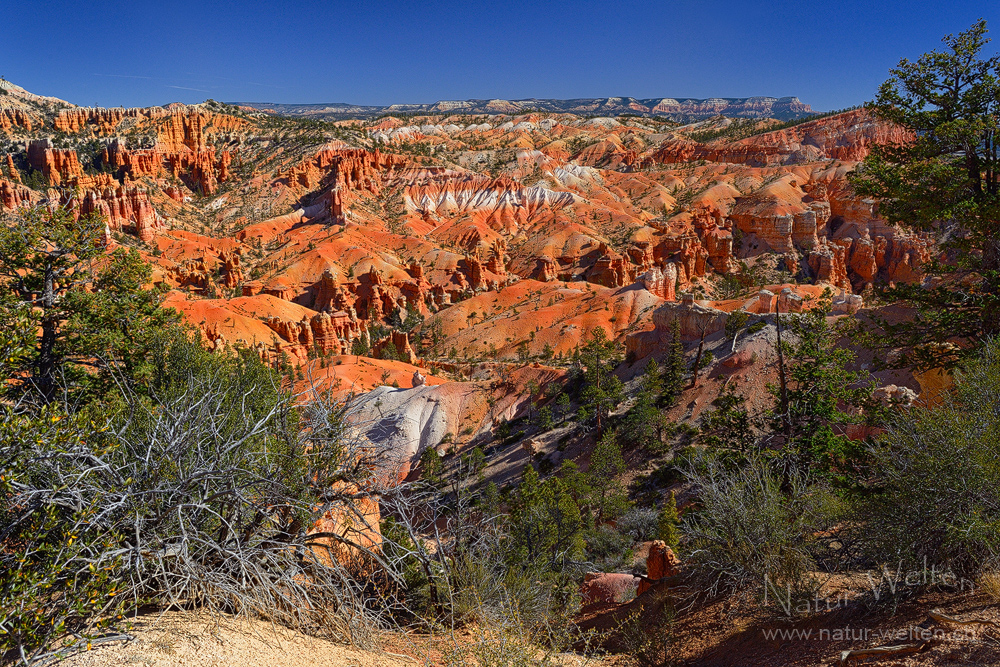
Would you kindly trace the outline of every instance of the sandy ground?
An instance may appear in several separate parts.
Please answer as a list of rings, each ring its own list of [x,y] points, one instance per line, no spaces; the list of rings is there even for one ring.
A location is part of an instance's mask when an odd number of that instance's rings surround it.
[[[109,644],[95,647],[90,651],[72,656],[60,664],[66,667],[107,667],[129,665],[152,667],[171,667],[178,665],[193,667],[264,667],[293,665],[297,667],[399,667],[419,664],[415,659],[366,652],[273,626],[266,622],[175,613],[167,613],[161,616],[148,616],[136,622],[131,632],[135,639],[131,642]]]
[[[300,633],[262,621],[210,616],[203,614],[169,612],[140,618],[128,632],[135,639],[95,646],[89,651],[76,654],[57,664],[61,667],[117,667],[121,666],[168,667],[179,665],[190,667],[442,667],[457,667],[455,660],[464,661],[469,652],[455,653],[453,641],[468,649],[475,638],[468,631],[451,636],[434,636],[389,633],[382,638],[383,649],[379,652],[364,651]],[[598,667],[603,661],[570,653],[551,656],[551,667]]]

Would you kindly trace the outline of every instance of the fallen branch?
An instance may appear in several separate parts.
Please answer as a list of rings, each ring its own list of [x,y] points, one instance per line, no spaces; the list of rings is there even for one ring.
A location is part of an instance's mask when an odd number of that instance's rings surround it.
[[[873,657],[881,657],[920,652],[926,650],[939,641],[931,640],[923,643],[906,644],[865,649],[847,650],[841,652],[840,661],[842,665],[852,661],[861,660]],[[928,619],[919,627],[925,627],[934,623],[941,623],[957,625],[987,625],[1000,628],[1000,624],[987,619],[977,619],[963,620],[943,614],[938,610],[931,610],[928,614]]]
[[[872,657],[880,657],[921,652],[929,648],[934,642],[929,641],[918,644],[907,644],[892,646],[886,646],[873,648],[852,650],[841,651],[840,662],[843,665],[853,661],[866,659]]]
[[[933,610],[928,613],[929,618],[934,621],[941,623],[948,623],[958,625],[989,625],[1000,629],[1000,624],[990,620],[984,619],[972,619],[965,621],[942,614],[939,610]]]

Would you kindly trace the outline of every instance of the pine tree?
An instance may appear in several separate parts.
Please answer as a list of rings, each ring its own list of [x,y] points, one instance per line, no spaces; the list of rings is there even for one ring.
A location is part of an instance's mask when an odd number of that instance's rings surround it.
[[[659,366],[654,359],[650,359],[645,368],[635,402],[625,419],[624,427],[621,431],[629,445],[637,447],[646,447],[658,453],[662,445],[663,437],[670,425],[665,415],[657,406],[662,391],[663,375]]]
[[[731,390],[722,392],[713,403],[714,409],[704,412],[699,427],[699,440],[705,445],[745,452],[750,450],[757,440],[753,427],[753,421],[747,408],[745,398]]]
[[[579,351],[579,362],[582,366],[583,388],[581,395],[582,407],[587,417],[595,420],[598,433],[603,433],[609,413],[624,399],[622,382],[613,372],[619,361],[618,347],[613,341],[608,339],[603,327],[596,327],[593,331],[590,339]]]
[[[26,314],[38,329],[33,352],[6,388],[23,396],[27,393],[42,403],[51,403],[62,393],[88,390],[98,385],[125,381],[140,389],[152,373],[149,360],[154,340],[178,334],[176,313],[161,309],[162,291],[145,289],[152,272],[136,251],[122,248],[108,256],[103,249],[104,220],[98,215],[76,216],[73,211],[59,207],[52,209],[38,208],[19,211],[12,224],[0,224],[0,275],[6,280],[0,294],[0,312]]]
[[[679,525],[680,521],[676,503],[676,496],[674,491],[671,491],[670,496],[659,514],[657,524],[657,538],[667,544],[671,549],[676,549],[680,539],[680,534]]]
[[[618,517],[628,509],[629,505],[626,492],[616,478],[623,473],[626,467],[621,449],[613,431],[608,431],[600,438],[592,451],[587,476],[592,496],[592,505],[596,513],[595,520],[599,522]]]
[[[663,373],[661,403],[665,405],[674,405],[683,388],[687,370],[684,355],[684,347],[681,338],[679,321],[675,320],[671,325],[671,337],[667,357],[664,364]]]
[[[945,50],[928,52],[915,61],[901,60],[866,109],[880,119],[911,131],[910,139],[900,144],[876,145],[851,179],[858,196],[875,198],[879,215],[890,221],[938,235],[941,247],[954,257],[947,265],[934,264],[924,268],[945,278],[938,286],[927,290],[921,284],[899,285],[886,296],[918,307],[921,316],[898,324],[878,319],[868,341],[878,349],[904,348],[898,363],[932,367],[952,365],[975,352],[985,339],[1000,333],[1000,169],[1000,56],[984,57],[983,51],[988,43],[986,21],[982,19],[957,36],[944,37]],[[958,348],[944,344],[957,338],[967,343]]]
[[[583,523],[580,507],[567,484],[557,476],[542,481],[533,467],[529,465],[524,470],[521,482],[512,501],[508,527],[511,538],[510,561],[523,566],[533,563],[547,563],[561,567],[565,561],[579,558],[583,552]]]
[[[871,395],[864,373],[848,370],[855,357],[851,351],[837,347],[837,332],[828,321],[824,310],[816,309],[787,319],[789,328],[794,335],[794,343],[782,342],[783,354],[786,364],[787,386],[784,397],[780,387],[771,387],[777,408],[770,413],[772,432],[776,442],[783,442],[783,451],[788,460],[813,472],[833,475],[838,481],[849,482],[845,475],[861,453],[859,445],[837,431],[835,427],[856,421],[859,409]],[[844,411],[846,406],[855,406],[852,411]]]

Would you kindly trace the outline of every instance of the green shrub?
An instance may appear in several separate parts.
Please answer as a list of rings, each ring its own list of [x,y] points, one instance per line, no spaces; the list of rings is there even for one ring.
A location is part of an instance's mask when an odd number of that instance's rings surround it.
[[[164,350],[155,350],[149,397],[126,393],[72,415],[54,404],[33,415],[21,415],[6,407],[0,435],[0,602],[0,650],[31,655],[70,632],[85,637],[117,623],[124,610],[147,601],[160,605],[197,605],[210,610],[259,615],[296,627],[321,627],[332,635],[364,642],[371,618],[362,600],[371,578],[351,575],[370,555],[355,546],[367,533],[366,517],[355,497],[358,486],[375,489],[374,466],[378,453],[345,437],[342,407],[320,399],[296,408],[274,371],[249,352],[234,356],[214,354],[182,338]],[[307,533],[327,511],[343,518],[343,533]],[[352,616],[350,630],[343,619]]]
[[[769,587],[798,594],[811,592],[814,584],[809,574],[817,568],[815,556],[820,545],[818,536],[833,525],[843,512],[841,503],[824,485],[809,483],[804,475],[794,470],[777,471],[763,458],[754,456],[747,459],[740,465],[733,465],[716,456],[706,455],[688,470],[688,478],[696,489],[700,510],[686,513],[680,527],[688,555],[686,559],[704,579],[709,590],[763,590]]]
[[[873,450],[877,497],[863,506],[864,532],[870,552],[881,562],[923,568],[925,561],[940,570],[951,569],[962,576],[971,576],[1000,564],[1000,425],[1000,342],[993,340],[984,349],[982,355],[957,376],[956,394],[930,409],[911,408],[893,420]]]

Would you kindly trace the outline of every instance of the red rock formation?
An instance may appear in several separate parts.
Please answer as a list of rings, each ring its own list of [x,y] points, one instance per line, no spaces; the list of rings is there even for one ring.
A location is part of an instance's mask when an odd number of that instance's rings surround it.
[[[552,281],[557,279],[558,271],[558,264],[550,257],[538,257],[536,268],[531,277],[537,280],[544,282]]]
[[[233,288],[242,282],[244,277],[241,267],[240,258],[240,254],[223,251],[220,255],[220,259],[222,266],[221,271],[224,285],[228,288]]]
[[[860,238],[847,241],[850,252],[850,268],[855,277],[856,286],[861,289],[873,283],[877,274],[879,266],[879,259],[884,264],[886,241],[884,237],[877,237],[875,242],[868,238]]]
[[[637,584],[642,585],[641,580],[631,574],[623,573],[587,572],[585,576],[581,589],[582,604],[618,604],[627,601]]]
[[[284,349],[300,360],[305,360],[311,352],[339,354],[350,352],[350,342],[363,335],[363,326],[347,312],[339,311],[334,313],[322,312],[309,317],[304,316],[299,322],[283,320],[277,317],[271,317],[265,320],[266,324],[291,346]]]
[[[862,109],[801,124],[779,131],[764,133],[735,142],[719,141],[704,143],[681,139],[667,141],[646,160],[645,164],[652,162],[675,164],[701,160],[757,166],[791,164],[828,159],[860,161],[868,154],[871,146],[892,143],[906,143],[912,136],[904,129],[874,119]]]
[[[718,227],[713,227],[704,233],[703,240],[708,256],[708,261],[717,272],[724,274],[729,273],[735,269],[736,262],[733,257],[733,239],[732,232],[726,229]]]
[[[179,188],[175,186],[171,185],[165,188],[164,192],[168,197],[174,201],[179,203],[183,202],[183,194]]]
[[[599,257],[587,274],[587,281],[608,287],[621,287],[634,281],[635,277],[630,264],[619,254],[602,243],[598,248]]]
[[[297,186],[309,191],[321,183],[330,187],[332,191],[343,190],[361,190],[377,195],[381,190],[384,177],[396,167],[405,163],[401,157],[375,150],[333,148],[329,147],[319,151],[307,159],[280,173],[278,178],[290,186]],[[328,194],[328,204],[331,214],[342,217],[342,193],[338,194]]]
[[[346,220],[344,216],[342,192],[339,187],[334,187],[328,194],[328,208],[331,221],[338,224],[345,224]]]
[[[408,334],[404,332],[394,331],[388,336],[372,345],[372,355],[379,358],[383,358],[390,344],[394,347],[396,354],[401,361],[411,364],[417,364],[417,358],[415,353],[409,343]]]
[[[825,202],[801,202],[801,195],[783,198],[777,192],[765,191],[753,195],[737,198],[729,217],[744,234],[754,234],[768,245],[770,249],[777,253],[786,253],[793,252],[797,246],[809,248],[818,245],[820,222],[824,225],[829,216],[830,206]]]
[[[150,116],[157,119],[157,145],[151,149],[129,150],[121,140],[113,140],[102,153],[103,161],[133,180],[145,177],[158,178],[168,171],[172,177],[184,180],[193,188],[207,194],[216,193],[219,183],[230,179],[229,168],[232,158],[229,151],[218,152],[208,143],[207,134],[209,125],[216,131],[241,129],[247,122],[230,116],[190,111],[176,111]],[[78,114],[67,115],[64,122],[68,127],[79,127]],[[100,114],[96,120],[91,115],[83,114],[89,122],[101,123]],[[113,114],[106,122],[110,123],[121,114]]]
[[[653,244],[648,241],[638,241],[628,248],[627,253],[632,263],[637,266],[637,272],[645,272],[654,267],[655,263],[655,258]]]
[[[650,544],[647,560],[647,578],[654,580],[675,576],[678,572],[680,561],[664,541],[657,540]],[[648,581],[640,581],[636,594],[640,595],[653,586]]]
[[[144,242],[151,242],[157,231],[164,228],[164,224],[156,212],[146,193],[134,186],[109,186],[87,191],[79,202],[74,199],[70,199],[63,203],[78,208],[82,214],[96,213],[102,216],[111,230],[132,232]]]
[[[873,145],[900,144],[912,140],[912,134],[903,128],[875,119],[865,109],[858,109],[834,116],[800,124],[783,130],[761,134],[737,143],[765,147],[776,147],[792,152],[804,146],[816,147],[823,158],[851,161],[859,161],[865,158]]]
[[[675,288],[677,277],[677,271],[676,266],[672,263],[667,263],[663,269],[659,267],[654,267],[642,275],[639,279],[643,284],[644,288],[654,294],[668,301],[674,301],[676,297]]]
[[[23,110],[17,109],[0,109],[0,132],[7,134],[12,134],[15,129],[22,130],[29,133],[34,127],[31,116]]]
[[[27,152],[29,165],[33,168],[42,172],[50,185],[58,186],[72,183],[84,177],[84,173],[75,150],[67,149],[54,149],[50,139],[32,140],[28,145]]]
[[[17,183],[4,179],[0,179],[0,207],[13,210],[31,202],[31,191],[27,188]]]
[[[8,154],[6,157],[6,169],[9,179],[14,182],[22,183],[21,177],[18,169],[17,169],[12,156]]]
[[[171,112],[160,107],[142,108],[81,108],[77,108],[60,110],[54,121],[56,129],[71,134],[77,133],[87,127],[99,135],[110,135],[115,133],[124,119],[151,120],[168,116]]]
[[[850,288],[851,284],[848,278],[845,245],[836,243],[824,244],[810,251],[807,261],[813,276],[820,282],[828,283],[843,288]]]
[[[888,244],[888,248],[885,255],[885,269],[887,279],[892,282],[916,282],[922,279],[923,275],[922,267],[931,260],[933,244],[932,239],[912,234],[896,235]]]

